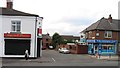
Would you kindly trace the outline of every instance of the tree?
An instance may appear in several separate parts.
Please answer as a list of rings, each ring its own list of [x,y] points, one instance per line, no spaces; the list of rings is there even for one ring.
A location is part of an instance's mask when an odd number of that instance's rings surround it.
[[[54,48],[57,48],[55,47],[59,45],[62,44],[63,40],[59,34],[58,33],[54,33],[52,37],[52,44]]]

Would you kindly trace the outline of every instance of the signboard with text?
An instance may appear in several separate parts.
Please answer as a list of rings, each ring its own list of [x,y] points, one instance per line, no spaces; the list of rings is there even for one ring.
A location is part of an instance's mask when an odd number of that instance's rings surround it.
[[[14,34],[8,33],[4,33],[4,37],[7,38],[31,38],[31,34]]]

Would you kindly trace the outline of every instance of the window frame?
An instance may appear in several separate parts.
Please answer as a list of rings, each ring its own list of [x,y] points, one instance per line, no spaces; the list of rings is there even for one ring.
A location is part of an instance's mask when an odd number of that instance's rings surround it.
[[[89,38],[92,38],[92,31],[87,32],[89,33]]]
[[[100,32],[96,32],[96,37],[99,37],[100,34],[98,33]]]
[[[104,38],[108,38],[112,38],[112,31],[105,31],[104,36]],[[109,33],[111,36],[109,37]],[[107,37],[106,35],[107,33]]]
[[[21,21],[19,20],[12,20],[11,23],[11,31],[14,32],[21,32]]]

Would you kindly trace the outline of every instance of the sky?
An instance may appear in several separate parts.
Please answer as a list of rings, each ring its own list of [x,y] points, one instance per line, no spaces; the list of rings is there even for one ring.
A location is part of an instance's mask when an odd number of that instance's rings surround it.
[[[43,32],[43,34],[47,34],[48,33],[52,36],[55,32],[59,33],[61,35],[70,35],[79,36],[81,31],[83,30],[103,17],[108,18],[109,14],[111,14],[113,18],[114,19],[118,19],[118,3],[120,0],[13,0],[13,7],[14,9],[29,13],[36,14],[42,17],[44,17],[42,24]],[[6,0],[0,0],[0,7],[6,7]]]

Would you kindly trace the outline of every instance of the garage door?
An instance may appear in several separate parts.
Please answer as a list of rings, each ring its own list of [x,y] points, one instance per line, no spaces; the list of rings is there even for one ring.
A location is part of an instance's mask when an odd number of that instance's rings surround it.
[[[24,55],[25,54],[25,50],[29,50],[28,51],[30,55],[30,40],[26,39],[27,40],[19,39],[5,39],[5,55]]]

